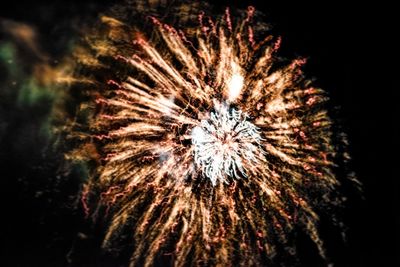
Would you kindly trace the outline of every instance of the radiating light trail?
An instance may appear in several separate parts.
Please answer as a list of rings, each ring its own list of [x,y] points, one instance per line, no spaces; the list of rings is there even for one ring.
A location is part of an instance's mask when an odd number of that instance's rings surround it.
[[[84,74],[79,77],[90,90],[91,99],[81,107],[83,111],[90,106],[94,111],[86,128],[80,125],[75,132],[85,145],[71,153],[71,157],[82,159],[89,147],[96,152],[96,166],[84,194],[85,209],[90,213],[97,191],[99,196],[99,206],[107,207],[110,224],[104,243],[105,247],[112,245],[118,237],[119,231],[127,225],[132,229],[133,243],[132,266],[150,266],[158,262],[176,266],[196,265],[213,266],[263,266],[280,253],[290,256],[295,253],[294,231],[303,231],[313,240],[321,255],[326,255],[318,231],[319,212],[326,207],[340,206],[342,201],[337,190],[339,183],[334,170],[340,159],[340,154],[332,139],[336,136],[324,105],[327,98],[323,90],[315,87],[302,73],[301,66],[305,63],[305,59],[296,59],[291,62],[282,61],[275,55],[282,39],[269,36],[259,40],[254,29],[254,8],[250,7],[243,19],[233,19],[228,8],[224,16],[215,21],[203,13],[198,16],[199,28],[186,33],[151,17],[156,33],[154,38],[150,38],[144,33],[137,33],[134,27],[117,18],[103,17],[101,30],[88,35],[86,44],[78,49],[75,56]],[[130,36],[137,36],[132,42]]]

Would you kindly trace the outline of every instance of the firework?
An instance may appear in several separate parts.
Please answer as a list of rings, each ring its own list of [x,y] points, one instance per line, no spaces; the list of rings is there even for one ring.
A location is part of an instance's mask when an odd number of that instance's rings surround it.
[[[315,243],[321,255],[325,256],[323,245],[318,233],[318,213],[322,208],[342,205],[336,191],[339,183],[334,174],[338,153],[333,141],[332,123],[324,109],[325,93],[304,77],[300,67],[306,62],[300,58],[289,62],[279,59],[276,55],[281,40],[269,35],[257,41],[253,18],[255,11],[251,6],[242,19],[232,19],[228,8],[221,18],[214,20],[201,12],[198,17],[199,28],[188,33],[164,23],[154,17],[148,18],[156,30],[155,37],[147,37],[117,18],[103,17],[104,28],[86,39],[90,52],[77,50],[76,59],[82,67],[102,74],[100,79],[85,76],[79,80],[100,90],[91,93],[92,98],[84,107],[94,104],[95,114],[88,120],[86,128],[80,125],[77,136],[87,141],[83,148],[70,154],[79,160],[91,149],[96,151],[96,165],[90,181],[86,184],[82,199],[86,212],[90,213],[90,200],[98,191],[99,207],[105,207],[110,223],[104,242],[105,247],[112,243],[119,231],[127,225],[132,228],[133,241],[132,266],[150,266],[162,260],[176,266],[192,265],[241,266],[262,265],[271,261],[277,253],[296,254],[292,232],[299,230],[306,232]],[[129,36],[136,36],[132,43]]]
[[[201,167],[203,174],[210,179],[214,187],[217,181],[226,182],[225,176],[233,177],[239,177],[238,171],[242,176],[246,176],[244,169],[246,165],[256,164],[263,164],[262,159],[262,148],[260,145],[261,137],[256,126],[247,121],[245,116],[242,115],[240,111],[233,109],[229,111],[227,106],[222,106],[217,104],[217,113],[211,113],[209,121],[205,120],[201,121],[199,126],[197,126],[192,129],[191,137],[194,148],[194,160],[197,166]],[[256,159],[257,151],[260,156]],[[248,161],[246,164],[242,161]]]

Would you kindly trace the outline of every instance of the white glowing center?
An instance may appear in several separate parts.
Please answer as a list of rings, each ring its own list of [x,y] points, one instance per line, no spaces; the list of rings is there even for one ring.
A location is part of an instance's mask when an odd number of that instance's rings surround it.
[[[211,112],[208,120],[202,120],[199,126],[194,127],[191,134],[192,140],[194,147],[194,156],[195,162],[201,169],[204,175],[209,178],[215,187],[218,180],[227,183],[229,177],[235,178],[246,177],[246,171],[248,167],[258,162],[261,149],[260,144],[262,139],[257,127],[246,119],[249,117],[246,114],[221,104],[215,112]]]

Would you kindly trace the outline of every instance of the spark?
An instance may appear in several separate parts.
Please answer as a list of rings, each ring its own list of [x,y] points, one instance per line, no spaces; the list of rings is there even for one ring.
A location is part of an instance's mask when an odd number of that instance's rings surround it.
[[[204,175],[209,178],[215,187],[217,181],[228,182],[226,176],[239,178],[241,173],[242,177],[246,177],[245,165],[258,164],[262,164],[261,142],[261,137],[257,127],[248,121],[246,121],[247,115],[234,109],[228,110],[228,106],[220,105],[216,111],[211,113],[209,120],[202,120],[199,126],[194,127],[192,131],[192,142],[194,146],[194,160],[200,167]]]
[[[199,27],[188,34],[160,21],[154,17],[149,17],[159,37],[147,40],[144,33],[136,34],[137,39],[126,42],[134,27],[117,18],[102,17],[105,27],[87,37],[87,44],[76,53],[76,60],[85,71],[78,79],[88,80],[87,73],[107,73],[108,80],[94,80],[89,84],[91,100],[81,107],[96,107],[88,121],[88,126],[75,131],[77,137],[95,145],[100,158],[86,187],[81,201],[93,203],[95,196],[99,195],[98,208],[106,205],[110,222],[103,246],[108,248],[118,237],[118,231],[128,225],[132,228],[134,246],[131,259],[131,266],[150,266],[161,260],[169,261],[174,266],[198,265],[229,266],[246,266],[261,265],[271,261],[281,248],[295,255],[295,242],[289,238],[292,232],[301,229],[313,240],[321,256],[325,257],[324,246],[318,231],[319,214],[325,207],[340,206],[342,202],[337,189],[340,183],[334,172],[340,154],[332,139],[335,134],[324,106],[326,94],[306,79],[301,70],[305,59],[296,59],[291,62],[280,61],[275,54],[282,40],[269,35],[260,42],[253,27],[255,8],[249,7],[246,19],[232,19],[228,8],[223,18],[216,21],[202,13],[198,16]],[[69,157],[79,159],[87,153],[84,144],[81,150],[77,149]],[[89,212],[90,205],[84,204],[85,212]],[[102,75],[89,75],[89,80]]]

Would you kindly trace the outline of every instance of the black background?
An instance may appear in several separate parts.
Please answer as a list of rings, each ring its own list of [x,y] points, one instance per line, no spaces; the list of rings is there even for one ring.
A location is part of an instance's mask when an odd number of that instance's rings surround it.
[[[354,198],[346,214],[349,231],[349,239],[347,244],[330,245],[336,266],[399,266],[399,238],[397,230],[398,212],[396,205],[399,184],[394,182],[394,173],[398,142],[395,138],[398,134],[395,123],[393,100],[395,60],[396,53],[390,50],[390,38],[397,33],[391,27],[394,20],[390,7],[382,3],[351,3],[347,1],[321,1],[314,3],[299,1],[211,1],[213,5],[237,7],[252,5],[267,15],[266,19],[274,25],[274,31],[283,37],[281,52],[289,57],[300,55],[308,57],[307,74],[317,78],[317,84],[329,92],[332,106],[340,107],[339,118],[349,136],[353,169],[364,186],[364,200]],[[0,266],[68,266],[67,258],[73,258],[69,266],[124,266],[117,258],[100,253],[98,245],[102,237],[87,237],[88,233],[95,233],[79,208],[75,208],[72,196],[80,189],[79,173],[70,175],[71,180],[62,182],[51,176],[57,172],[57,159],[42,170],[33,168],[38,160],[35,153],[22,155],[10,145],[14,140],[13,129],[9,128],[6,137],[2,139],[0,169],[2,199],[1,206],[1,220],[6,226],[0,228],[1,253]],[[45,1],[15,1],[1,4],[0,17],[31,24],[38,30],[43,48],[55,58],[63,53],[63,43],[73,30],[68,22],[70,17],[92,17],[115,1],[69,1],[65,0]],[[315,258],[304,247],[303,266],[320,266],[321,262]],[[36,191],[45,191],[45,197],[35,197]],[[14,127],[20,128],[17,115]],[[59,185],[51,184],[58,181]]]

